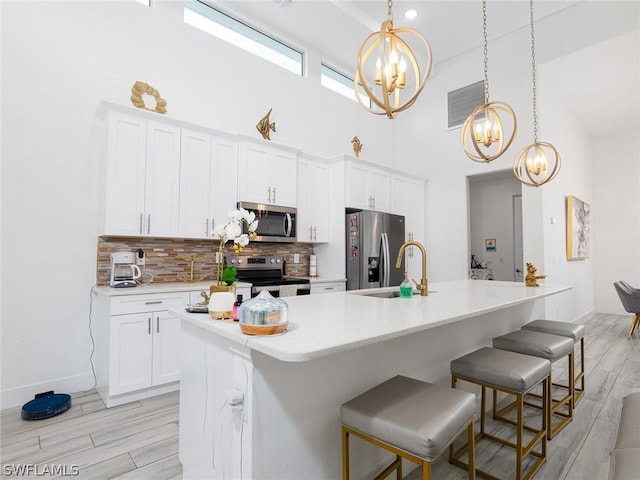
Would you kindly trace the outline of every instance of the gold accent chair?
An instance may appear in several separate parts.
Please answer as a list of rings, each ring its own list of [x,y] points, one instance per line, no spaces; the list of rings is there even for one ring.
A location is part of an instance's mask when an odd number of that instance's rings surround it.
[[[342,479],[350,479],[349,456],[349,437],[353,435],[394,454],[395,458],[375,479],[384,479],[395,470],[397,480],[402,479],[402,458],[422,466],[422,480],[431,479],[431,465],[462,433],[467,432],[468,478],[475,479],[473,418],[476,408],[476,396],[470,393],[398,375],[378,385],[341,405],[342,439]]]
[[[631,338],[636,328],[640,327],[640,289],[633,288],[628,283],[621,281],[617,282],[614,282],[614,287],[626,312],[634,314],[628,336],[628,338]]]

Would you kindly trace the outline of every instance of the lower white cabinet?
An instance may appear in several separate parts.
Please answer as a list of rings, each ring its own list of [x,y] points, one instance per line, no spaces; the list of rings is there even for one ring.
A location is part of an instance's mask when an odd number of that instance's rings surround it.
[[[96,337],[98,390],[105,404],[109,407],[178,389],[180,377],[180,345],[181,337],[180,320],[167,312],[169,308],[184,308],[189,302],[189,292],[184,292],[113,296],[98,296],[96,314]]]
[[[312,282],[310,286],[310,293],[313,294],[330,293],[334,292],[345,291],[346,286],[344,281],[332,281],[328,282]]]

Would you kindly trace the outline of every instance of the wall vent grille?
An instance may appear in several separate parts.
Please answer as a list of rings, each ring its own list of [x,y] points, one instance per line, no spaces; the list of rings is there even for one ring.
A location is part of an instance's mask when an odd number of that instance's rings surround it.
[[[471,114],[475,107],[484,103],[484,81],[478,82],[458,89],[448,93],[448,128],[453,128],[462,125],[470,114]]]

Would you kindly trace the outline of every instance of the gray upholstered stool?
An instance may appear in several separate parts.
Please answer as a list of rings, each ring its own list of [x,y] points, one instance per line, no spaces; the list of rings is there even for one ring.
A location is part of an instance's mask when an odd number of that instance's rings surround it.
[[[493,348],[484,347],[451,362],[451,385],[455,388],[459,380],[473,383],[481,386],[481,408],[480,431],[475,440],[486,439],[516,449],[516,480],[531,479],[546,460],[546,432],[548,404],[545,400],[550,389],[550,380],[551,366],[550,361],[541,358]],[[516,425],[516,443],[485,432],[485,416],[486,388],[490,388],[516,397],[517,416]],[[536,429],[523,423],[524,396],[539,384],[543,385],[543,409],[541,417],[541,429]],[[536,458],[523,478],[523,461],[528,454]],[[450,462],[460,466],[466,465],[459,458],[458,452],[453,452],[450,456]],[[524,446],[523,434],[525,429],[534,433],[532,439]],[[477,474],[489,478],[497,478],[477,468]],[[535,452],[534,447],[540,442],[540,450]],[[496,404],[494,395],[494,410]]]
[[[431,463],[460,435],[466,430],[468,442],[468,470],[470,479],[475,479],[473,417],[476,407],[475,395],[444,386],[432,384],[402,376],[395,376],[341,405],[343,480],[349,480],[349,434],[354,435],[395,454],[396,458],[377,478],[384,478],[396,469],[397,480],[402,478],[402,467],[401,458],[405,458],[422,466],[422,479],[429,479]]]
[[[522,329],[535,331],[572,338],[575,346],[579,339],[580,343],[580,371],[575,375],[574,382],[574,391],[573,406],[575,407],[584,394],[585,384],[585,367],[584,358],[585,350],[584,343],[585,329],[584,325],[575,323],[544,320],[535,320],[521,327]],[[560,387],[568,389],[569,385],[554,383],[554,386]]]
[[[569,423],[573,417],[574,372],[573,370],[574,362],[573,358],[574,344],[571,338],[527,330],[518,330],[493,338],[493,347],[500,349],[534,356],[546,359],[553,363],[562,358],[568,358],[568,380],[569,388],[566,396],[554,401],[551,396],[551,388],[547,393],[547,402],[550,407],[547,411],[547,438],[551,439]],[[511,404],[498,411],[494,410],[494,416],[500,416],[515,405]],[[555,427],[552,422],[553,414],[561,419]],[[567,407],[567,413],[562,411],[563,407]],[[534,404],[526,404],[532,406],[538,406]]]

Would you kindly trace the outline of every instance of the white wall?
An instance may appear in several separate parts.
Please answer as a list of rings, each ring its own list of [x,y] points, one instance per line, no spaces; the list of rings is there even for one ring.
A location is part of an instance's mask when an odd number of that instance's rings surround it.
[[[101,100],[129,105],[130,88],[137,79],[155,86],[168,102],[168,116],[230,132],[257,135],[255,124],[271,106],[278,130],[274,140],[322,157],[351,152],[350,138],[357,134],[364,144],[363,158],[428,178],[426,201],[427,234],[425,242],[429,256],[429,277],[433,282],[465,277],[468,269],[466,176],[509,168],[517,149],[531,142],[529,37],[526,29],[491,43],[489,70],[492,100],[508,102],[518,114],[520,133],[507,155],[489,165],[475,164],[464,156],[458,142],[459,130],[446,131],[446,92],[482,79],[482,58],[480,49],[441,64],[415,105],[392,122],[383,117],[371,115],[355,103],[319,86],[318,77],[301,78],[219,41],[183,23],[181,2],[156,2],[152,9],[135,2],[0,2],[2,58],[2,280],[2,408],[23,403],[45,389],[72,391],[90,387],[89,292],[95,280],[99,172],[96,109]],[[562,250],[563,195],[573,194],[596,206],[600,193],[618,187],[618,178],[601,183],[584,171],[590,169],[589,139],[562,124],[553,126],[563,137],[547,139],[559,145],[565,161],[561,174],[553,185],[523,191],[525,258],[550,275],[549,282],[576,281],[573,297],[562,296],[562,304],[546,310],[572,320],[593,308],[592,262],[552,264]],[[539,89],[545,136],[553,124],[547,113],[547,74],[541,70]],[[540,45],[539,63],[553,57],[549,51],[566,52],[576,40],[572,37],[562,44]],[[597,223],[603,215],[594,210],[594,248],[598,249]],[[605,35],[605,28],[585,29],[584,35]],[[604,147],[596,146],[593,159],[603,161]],[[545,222],[552,214],[559,220],[552,231]],[[638,242],[628,258],[637,258]],[[619,153],[632,156],[634,150],[630,147]],[[621,193],[621,201],[638,201]],[[618,228],[619,236],[627,234],[625,225]]]
[[[469,191],[470,215],[470,251],[479,263],[486,262],[488,267],[492,270],[495,280],[513,281],[515,273],[514,256],[514,232],[513,195],[521,195],[522,191],[521,183],[512,174],[508,178],[476,178],[470,179]],[[485,239],[496,239],[496,251],[486,251]],[[521,264],[520,268],[524,268]]]
[[[397,168],[413,168],[430,179],[427,188],[427,224],[426,247],[429,254],[429,278],[434,281],[464,278],[467,274],[469,254],[468,240],[466,176],[511,168],[515,156],[521,148],[533,142],[533,118],[531,102],[531,65],[529,28],[492,42],[489,47],[489,68],[490,100],[507,102],[515,111],[518,119],[518,136],[507,153],[490,164],[475,164],[464,155],[459,139],[460,129],[445,130],[447,92],[482,79],[482,52],[478,49],[439,65],[435,77],[430,80],[414,107],[400,115],[397,132]],[[524,261],[535,263],[540,273],[548,274],[547,283],[569,284],[574,287],[570,293],[548,299],[539,315],[571,321],[580,319],[594,310],[594,280],[592,259],[579,262],[567,262],[565,251],[565,196],[574,195],[593,205],[593,188],[608,190],[618,186],[599,179],[591,169],[593,164],[592,140],[581,127],[576,117],[563,104],[563,99],[553,93],[554,70],[566,57],[559,54],[575,51],[573,41],[563,35],[562,22],[556,17],[537,30],[539,140],[554,143],[563,158],[562,171],[554,181],[540,188],[523,187],[523,209]],[[614,46],[604,42],[594,49],[598,55],[612,55]],[[583,53],[593,66],[598,64],[598,57]],[[621,194],[630,202],[637,202],[637,197]],[[586,80],[577,73],[573,81],[577,83]],[[640,244],[636,243],[631,250],[638,252]],[[622,228],[617,226],[616,233],[622,235]],[[592,232],[598,227],[594,222]]]
[[[595,301],[596,309],[600,312],[621,314],[625,313],[613,286],[613,281],[624,280],[633,285],[640,287],[640,138],[637,131],[627,131],[615,136],[599,139],[593,142],[593,160],[594,192],[592,208],[593,226],[592,246],[594,271]]]
[[[89,359],[91,347],[88,331],[90,288],[95,283],[98,197],[98,144],[96,110],[102,99],[128,105],[132,84],[138,80],[152,84],[168,102],[167,115],[225,131],[259,136],[254,126],[271,106],[278,131],[273,142],[295,146],[309,153],[325,156],[351,152],[350,138],[357,134],[364,144],[363,158],[385,164],[392,156],[392,133],[387,119],[371,115],[354,102],[319,86],[319,78],[300,78],[246,52],[219,41],[183,22],[183,2],[156,2],[152,9],[135,2],[1,2],[2,60],[2,182],[2,277],[11,281],[2,285],[2,407],[22,404],[42,390],[75,391],[92,387]]]

